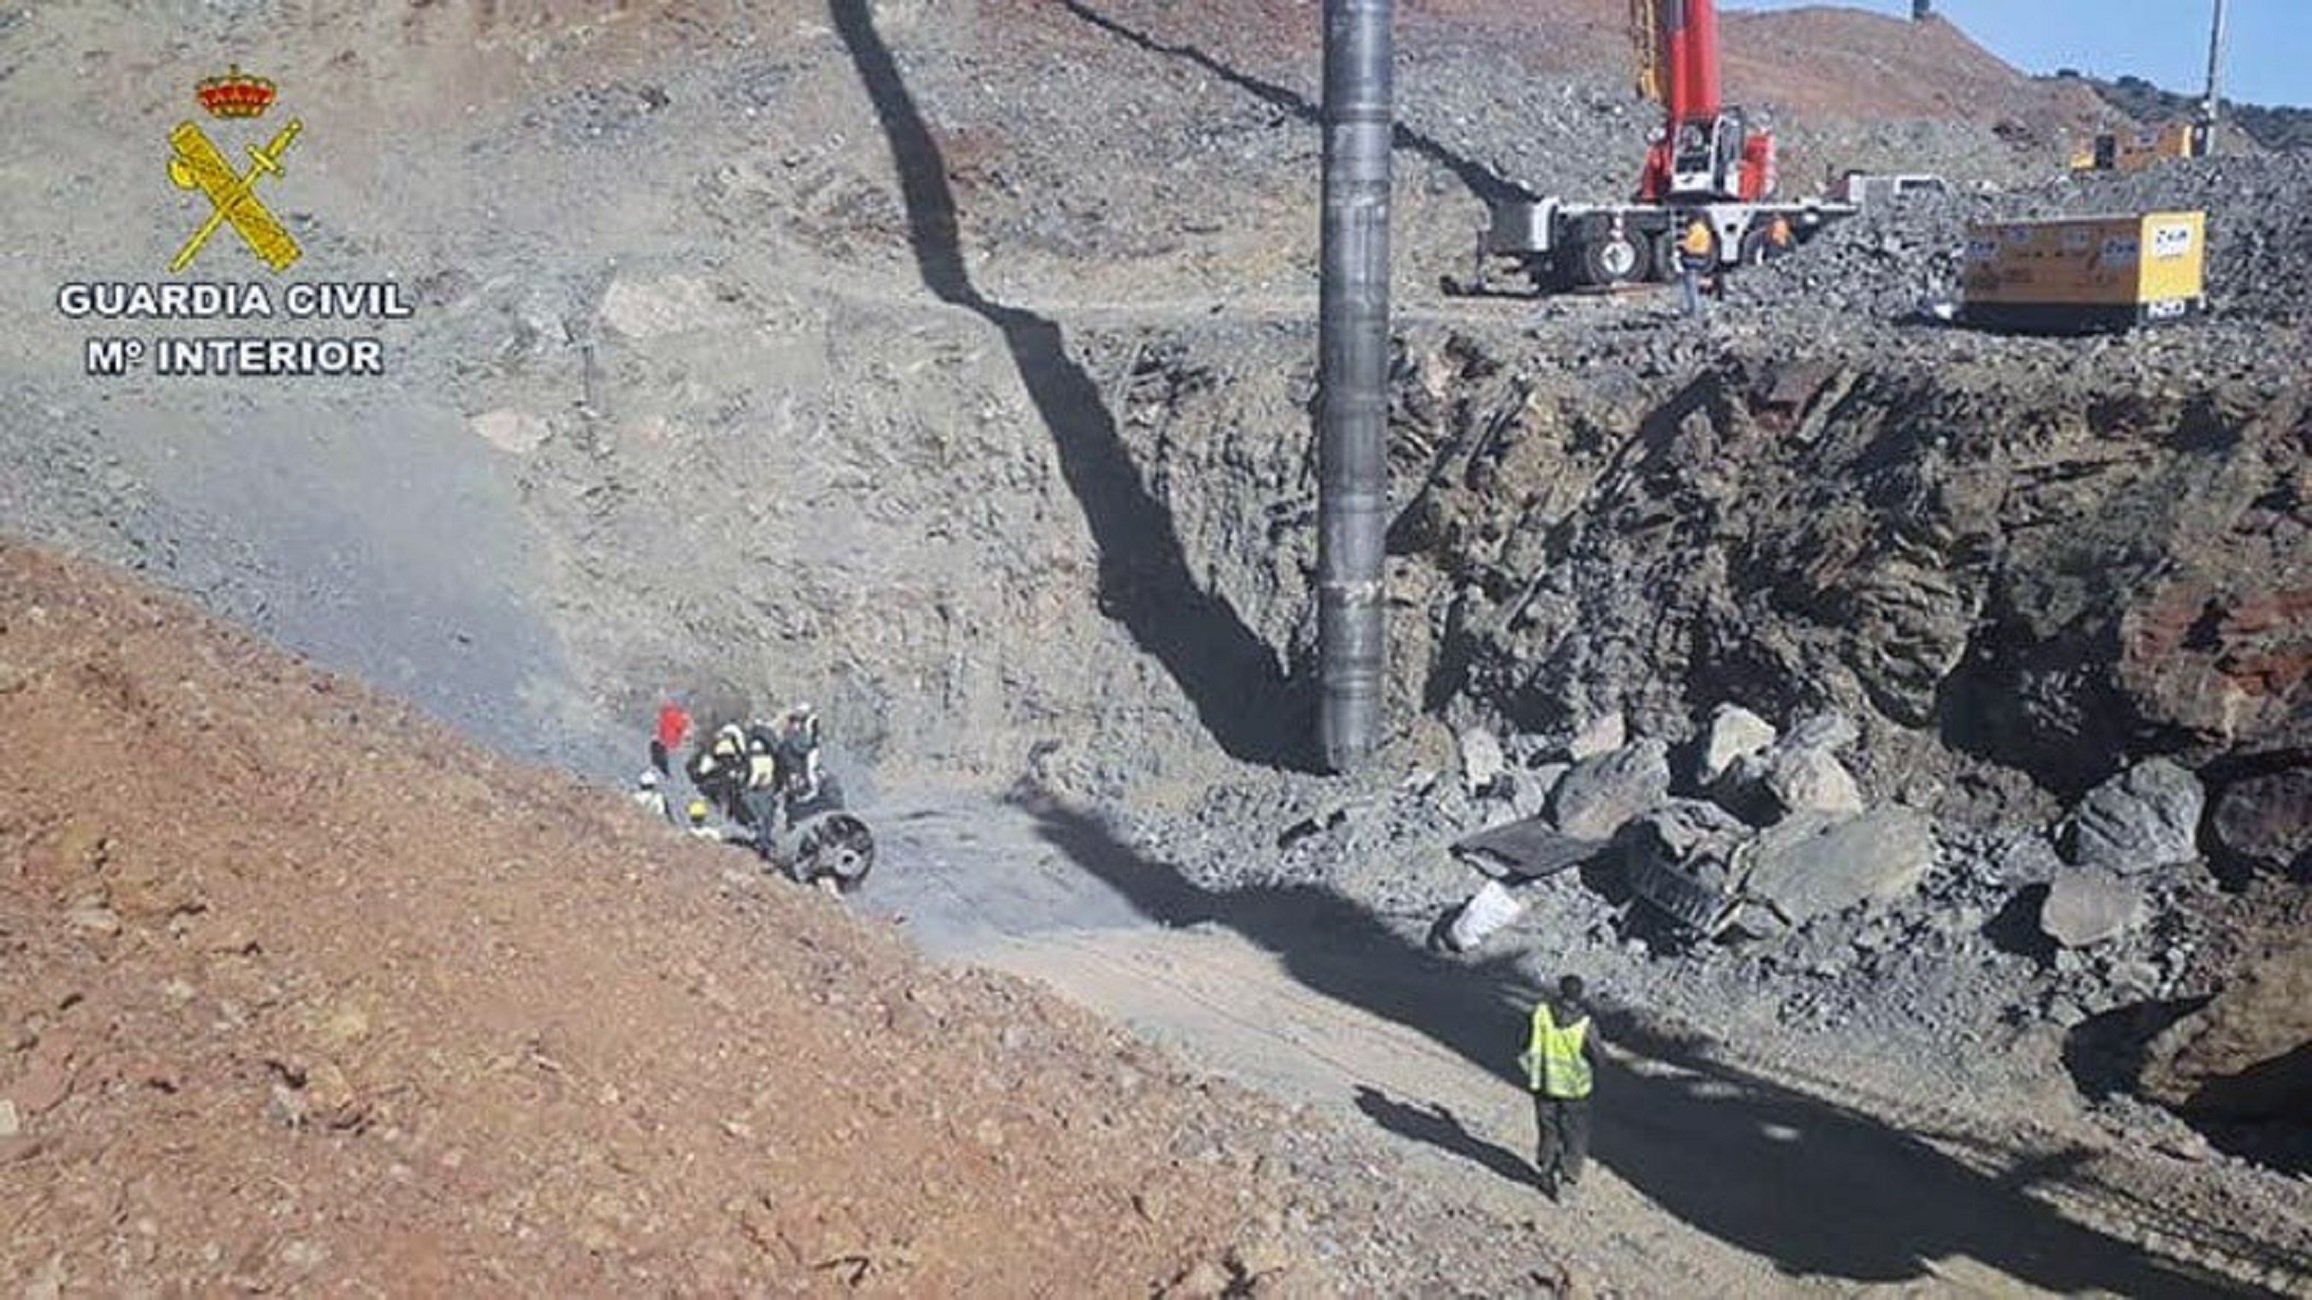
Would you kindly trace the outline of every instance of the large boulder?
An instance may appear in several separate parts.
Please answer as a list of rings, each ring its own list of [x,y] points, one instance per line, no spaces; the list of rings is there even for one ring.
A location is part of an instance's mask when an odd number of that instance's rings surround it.
[[[2066,860],[2075,866],[2094,867],[2126,874],[2189,863],[2199,858],[2196,836],[2204,805],[2204,790],[2194,774],[2167,759],[2150,759],[2116,775],[2090,791],[2075,808],[2062,831],[2061,844]]]
[[[1568,743],[1566,757],[1577,764],[1587,759],[1604,756],[1624,748],[1627,742],[1627,726],[1624,714],[1618,709],[1589,720]]]
[[[1507,771],[1506,755],[1497,737],[1488,728],[1471,727],[1459,732],[1458,739],[1464,787],[1471,797],[1483,795],[1493,790]]]
[[[2218,799],[2212,825],[2218,842],[2233,855],[2260,869],[2312,877],[2312,768],[2301,768],[2239,780],[2226,787]]]
[[[1565,835],[1602,842],[1611,839],[1625,822],[1660,805],[1668,796],[1671,780],[1665,742],[1650,737],[1609,753],[1578,761],[1559,783],[1551,797],[1550,816]]]
[[[1854,723],[1844,715],[1833,712],[1810,716],[1765,748],[1733,756],[1709,787],[1712,797],[1735,814],[1757,825],[1770,825],[1796,813],[1816,813],[1838,818],[1859,814],[1865,806],[1859,784],[1835,752],[1853,744],[1859,736]]]
[[[1777,730],[1760,716],[1736,704],[1720,704],[1709,717],[1696,759],[1696,785],[1705,788],[1717,781],[1739,759],[1762,752],[1774,744],[1779,736]]]
[[[1927,817],[1905,807],[1891,806],[1858,816],[1841,818],[1819,813],[1800,813],[1762,832],[1752,848],[1745,892],[1792,926],[1869,901],[1893,899],[1914,892],[1933,865],[1935,848]]]
[[[2312,937],[2298,935],[2259,954],[2210,1004],[2173,1025],[2150,1044],[2140,1086],[2147,1096],[2179,1109],[2212,1117],[2258,1119],[2312,1116]]]
[[[1860,730],[1854,720],[1844,713],[1832,710],[1812,714],[1798,721],[1778,743],[1780,748],[1791,750],[1816,750],[1835,752],[1849,749],[1860,740]]]
[[[1784,816],[1800,813],[1818,813],[1833,816],[1849,816],[1863,812],[1864,804],[1859,784],[1838,758],[1826,748],[1795,748],[1777,751],[1767,765],[1762,784]]]
[[[2138,926],[2147,915],[2143,890],[2133,882],[2098,869],[2068,868],[2057,872],[2041,905],[2040,927],[2053,941],[2066,948],[2084,948],[2116,938]]]

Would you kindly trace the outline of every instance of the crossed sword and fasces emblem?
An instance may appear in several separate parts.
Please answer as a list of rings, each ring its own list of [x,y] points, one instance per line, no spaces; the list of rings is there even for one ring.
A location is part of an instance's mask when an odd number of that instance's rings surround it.
[[[200,190],[211,202],[213,211],[173,257],[168,270],[177,273],[190,263],[221,224],[229,223],[254,254],[277,273],[301,257],[301,247],[258,198],[254,186],[264,174],[282,175],[281,160],[301,129],[301,120],[293,119],[284,124],[265,146],[247,146],[253,164],[246,173],[239,173],[193,121],[183,121],[169,134],[173,154],[167,167],[172,182],[180,188]]]

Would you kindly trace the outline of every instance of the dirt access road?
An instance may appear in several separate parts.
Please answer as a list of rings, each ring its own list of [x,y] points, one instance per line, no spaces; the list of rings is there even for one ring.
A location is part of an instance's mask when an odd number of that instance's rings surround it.
[[[2175,1195],[2156,1157],[2117,1151],[2094,1135],[1957,1110],[1965,1099],[1904,1096],[1898,1072],[1825,1074],[1820,1060],[1751,1058],[1712,1038],[1619,1008],[1603,1014],[1613,1056],[1600,1081],[1594,1172],[1573,1204],[1554,1208],[1531,1181],[1531,1108],[1510,1070],[1535,970],[1509,957],[1463,966],[1421,953],[1364,910],[1327,891],[1295,887],[1206,896],[1137,854],[1094,819],[1033,797],[991,807],[966,795],[890,799],[886,865],[864,903],[898,919],[934,953],[1027,975],[1209,1068],[1346,1124],[1381,1128],[1439,1190],[1506,1231],[1530,1224],[1597,1287],[1642,1294],[1900,1293],[2189,1295],[2224,1287],[2312,1295],[2312,1269],[2239,1213]]]

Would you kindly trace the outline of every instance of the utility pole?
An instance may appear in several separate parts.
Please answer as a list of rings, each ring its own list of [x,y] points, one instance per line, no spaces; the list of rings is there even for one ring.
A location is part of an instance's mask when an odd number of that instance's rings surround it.
[[[2221,74],[2226,34],[2226,0],[2214,0],[2205,97],[2202,108],[2202,116],[2212,129],[2220,117]]]
[[[1386,661],[1383,568],[1387,517],[1386,384],[1389,341],[1389,262],[1392,108],[1392,0],[1326,0],[1324,8],[1324,125],[1320,295],[1319,620],[1321,693],[1318,740],[1323,767],[1332,772],[1350,771],[1377,749],[1382,728]]]

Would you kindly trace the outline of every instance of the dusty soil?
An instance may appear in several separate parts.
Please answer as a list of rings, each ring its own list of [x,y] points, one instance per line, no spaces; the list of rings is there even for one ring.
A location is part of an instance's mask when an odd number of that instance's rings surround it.
[[[1,1275],[36,1291],[231,1290],[358,1292],[841,1290],[913,1294],[1138,1294],[1260,1279],[1263,1289],[1425,1289],[1444,1275],[1512,1288],[1547,1261],[1517,1235],[1453,1246],[1455,1213],[1331,1128],[1186,1072],[1166,1056],[1011,978],[927,965],[887,923],[764,876],[740,850],[698,845],[616,798],[487,753],[354,684],[320,674],[117,575],[10,545],[0,549],[0,684],[10,720],[0,744],[0,1034]]]

